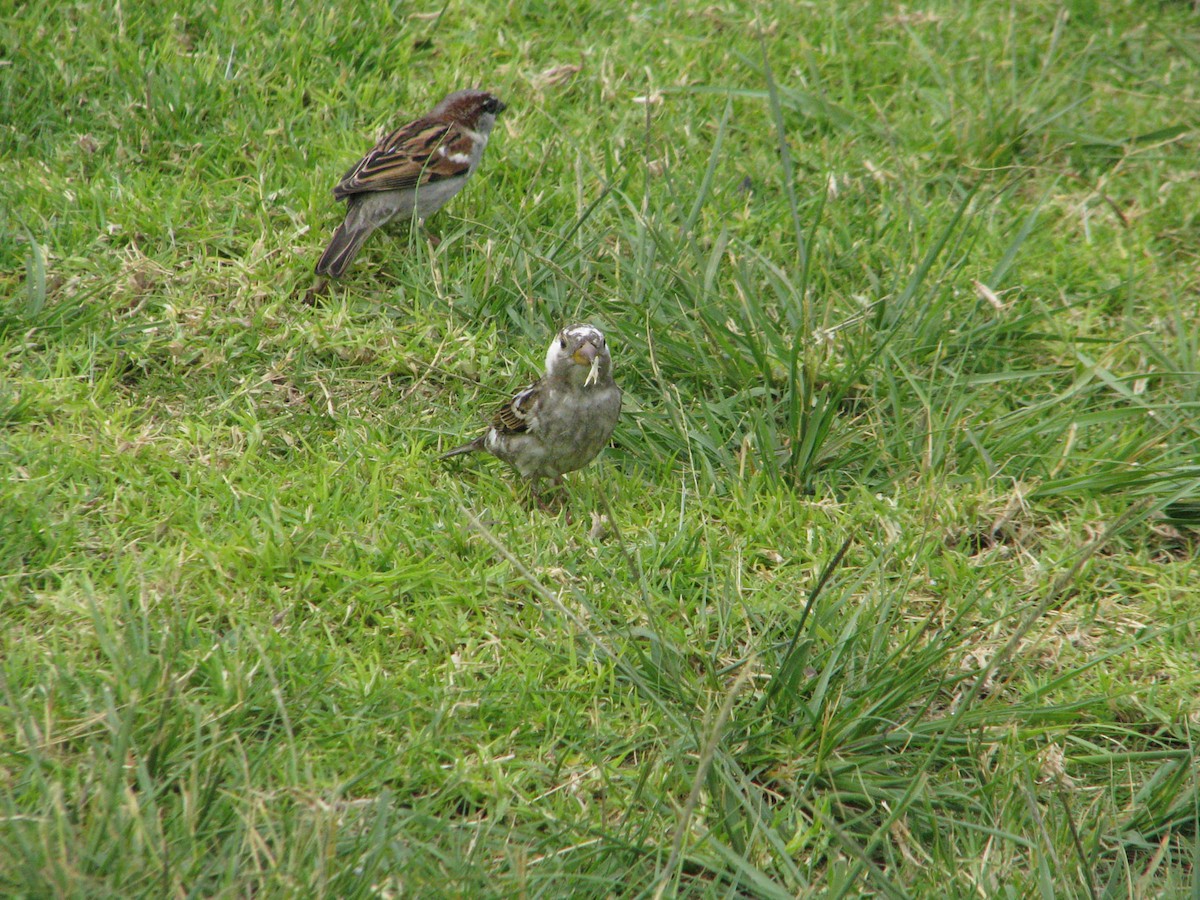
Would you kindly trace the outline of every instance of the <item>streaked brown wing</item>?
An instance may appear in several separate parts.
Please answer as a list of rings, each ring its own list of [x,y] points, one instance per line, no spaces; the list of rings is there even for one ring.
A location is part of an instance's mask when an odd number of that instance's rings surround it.
[[[527,432],[529,425],[529,420],[536,412],[540,404],[542,395],[539,389],[540,384],[535,384],[515,396],[495,413],[491,426],[502,433],[518,433]]]
[[[453,124],[431,119],[421,119],[400,128],[380,140],[376,146],[347,172],[334,190],[335,199],[344,199],[357,193],[408,189],[427,183],[463,175],[469,170],[472,142],[470,136]]]

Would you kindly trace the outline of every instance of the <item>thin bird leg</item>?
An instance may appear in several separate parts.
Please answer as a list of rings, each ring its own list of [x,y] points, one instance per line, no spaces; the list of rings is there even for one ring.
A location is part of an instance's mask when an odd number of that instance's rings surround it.
[[[544,502],[544,508],[547,513],[552,512],[555,505],[561,511],[565,522],[569,526],[572,522],[572,516],[568,500],[569,496],[564,484],[562,475],[551,478],[551,492],[550,499]]]
[[[553,514],[560,510],[564,513],[568,524],[571,522],[571,514],[566,502],[564,491],[543,492],[540,487],[540,479],[534,479],[529,482],[531,497],[539,509],[546,514]],[[562,479],[561,476],[552,479],[552,487],[561,487]]]
[[[539,509],[544,512],[549,513],[552,511],[542,492],[539,487],[540,479],[534,477],[529,483],[530,491],[530,495]]]

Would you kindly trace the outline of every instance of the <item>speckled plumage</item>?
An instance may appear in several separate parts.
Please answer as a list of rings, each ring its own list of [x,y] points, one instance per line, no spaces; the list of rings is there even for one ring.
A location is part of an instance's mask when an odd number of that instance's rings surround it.
[[[463,90],[448,95],[428,115],[394,130],[345,173],[333,192],[336,199],[348,201],[345,221],[336,229],[316,268],[317,274],[341,278],[367,238],[374,231],[392,221],[431,216],[460,191],[479,164],[497,115],[506,108],[503,102],[485,91]]]
[[[557,482],[563,474],[586,466],[608,443],[621,411],[621,391],[613,379],[611,357],[603,334],[591,325],[569,325],[555,337],[547,351],[545,374],[534,384],[516,395],[497,412],[489,429],[474,440],[445,453],[442,458],[483,450],[510,464],[521,476],[531,479],[536,494],[539,478],[551,478]]]

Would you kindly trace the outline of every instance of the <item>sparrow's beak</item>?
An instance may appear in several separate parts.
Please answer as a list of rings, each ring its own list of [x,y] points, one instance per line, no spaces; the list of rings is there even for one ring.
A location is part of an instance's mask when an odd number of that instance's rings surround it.
[[[589,341],[584,340],[572,355],[573,361],[581,365],[589,365],[590,369],[584,386],[591,386],[598,381],[600,358],[598,348]]]
[[[507,104],[497,98],[496,105],[496,114],[500,113],[507,109]]]

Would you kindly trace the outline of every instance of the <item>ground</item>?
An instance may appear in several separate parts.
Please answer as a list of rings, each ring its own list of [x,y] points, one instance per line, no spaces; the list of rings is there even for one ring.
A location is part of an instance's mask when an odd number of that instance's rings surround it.
[[[0,611],[0,890],[10,896],[811,896],[1046,897],[1185,896],[1199,852],[1200,633],[1200,218],[1200,15],[1186,2],[871,3],[285,4],[169,3],[21,4],[0,25]],[[466,85],[492,89],[508,103],[475,179],[426,226],[373,237],[346,278],[314,293],[312,268],[342,211],[329,190],[383,130]],[[571,320],[604,328],[627,403],[611,448],[566,482],[565,511],[547,514],[496,460],[436,461],[438,453],[477,434],[499,402],[535,375],[550,335]]]

